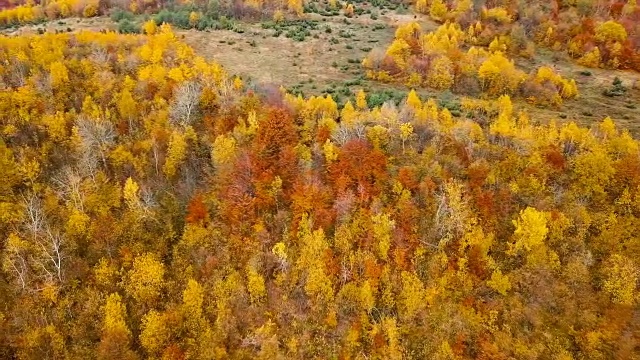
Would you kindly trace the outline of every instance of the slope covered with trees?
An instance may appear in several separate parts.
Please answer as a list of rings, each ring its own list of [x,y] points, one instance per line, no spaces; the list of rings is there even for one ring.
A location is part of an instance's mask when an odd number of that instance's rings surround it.
[[[84,32],[0,38],[0,258],[0,358],[13,359],[637,359],[640,328],[638,278],[640,267],[640,144],[608,118],[586,129],[573,123],[539,123],[513,105],[510,95],[496,94],[496,100],[465,99],[461,118],[410,91],[402,104],[369,108],[367,94],[361,91],[340,109],[330,96],[304,98],[270,86],[250,85],[199,57],[164,25],[146,24],[147,35]]]

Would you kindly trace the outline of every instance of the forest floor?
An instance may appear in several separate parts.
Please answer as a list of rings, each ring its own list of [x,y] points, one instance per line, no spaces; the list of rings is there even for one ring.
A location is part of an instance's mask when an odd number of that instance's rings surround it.
[[[437,24],[425,17],[390,12],[373,18],[369,15],[362,15],[349,19],[343,16],[325,17],[315,14],[308,14],[308,21],[311,25],[304,29],[294,23],[274,28],[272,23],[239,23],[235,30],[175,30],[199,55],[222,64],[230,73],[262,83],[271,83],[284,86],[290,90],[308,95],[332,94],[336,98],[345,99],[361,88],[368,92],[398,92],[407,90],[405,86],[383,84],[366,80],[361,65],[361,60],[373,49],[384,49],[392,40],[397,26],[412,21],[418,21],[425,32],[437,28]],[[543,64],[553,65],[562,75],[576,80],[580,94],[578,99],[566,102],[559,108],[547,108],[535,107],[523,101],[516,101],[516,106],[527,109],[533,120],[545,122],[554,119],[561,121],[575,121],[584,126],[610,115],[621,126],[628,129],[636,136],[640,136],[640,74],[632,72],[597,69],[586,69],[571,62],[565,57],[540,49],[533,60],[518,60],[517,65],[527,72]],[[66,19],[4,32],[9,34],[35,32],[39,29],[65,31],[115,29],[117,25],[106,17],[88,19]],[[602,94],[603,90],[610,88],[615,77],[619,77],[628,90],[624,96],[607,97]],[[445,97],[447,102],[458,101],[459,97],[449,92],[442,93],[423,89],[419,93],[424,97]],[[306,30],[302,40],[292,38]]]

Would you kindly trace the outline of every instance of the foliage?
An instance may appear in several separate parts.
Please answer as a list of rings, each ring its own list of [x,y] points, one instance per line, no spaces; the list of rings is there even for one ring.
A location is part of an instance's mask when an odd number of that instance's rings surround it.
[[[0,358],[193,359],[371,358],[376,359],[633,359],[637,326],[640,212],[640,144],[609,117],[587,129],[575,123],[540,122],[511,100],[523,82],[540,86],[561,97],[575,96],[575,84],[545,66],[527,75],[518,70],[505,51],[461,50],[468,32],[449,24],[429,35],[414,25],[398,28],[395,56],[411,70],[419,50],[438,60],[434,75],[419,78],[442,87],[464,75],[482,74],[482,85],[493,98],[438,101],[418,91],[359,91],[341,109],[330,95],[307,98],[245,82],[198,56],[165,25],[146,25],[144,34],[97,32],[0,36],[0,174],[0,257],[2,276],[0,296]]]
[[[466,32],[456,23],[447,23],[424,35],[418,23],[409,23],[401,26],[397,29],[395,37],[383,56],[373,51],[362,63],[369,78],[385,82],[399,81],[412,88],[424,86],[442,91],[451,89],[465,93],[474,93],[474,86],[491,97],[498,97],[502,95],[522,95],[532,103],[559,106],[564,100],[578,97],[578,90],[574,79],[566,79],[545,65],[528,76],[516,67],[514,60],[509,58],[506,51],[510,49],[511,39],[507,37],[496,37],[487,48],[473,45],[465,51],[463,46],[477,42],[476,29],[482,26],[471,24]]]

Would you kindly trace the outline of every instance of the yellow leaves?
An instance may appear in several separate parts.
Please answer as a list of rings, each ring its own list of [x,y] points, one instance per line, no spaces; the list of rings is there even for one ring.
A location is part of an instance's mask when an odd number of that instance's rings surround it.
[[[600,67],[601,63],[601,54],[599,48],[596,46],[589,52],[583,55],[578,61],[579,64],[587,67],[596,68]]]
[[[418,22],[410,22],[403,25],[398,26],[395,33],[395,39],[400,39],[405,40],[405,42],[409,41],[413,38],[416,38],[421,32],[421,28]]]
[[[572,79],[568,80],[557,74],[549,66],[543,66],[538,69],[535,76],[534,75],[533,81],[543,85],[547,83],[553,84],[558,90],[558,96],[565,99],[569,99],[577,97],[578,93],[576,82]]]
[[[433,0],[430,7],[429,11],[429,15],[435,20],[437,20],[442,21],[448,10],[446,5],[443,0]]]
[[[152,19],[150,19],[143,24],[142,29],[145,34],[149,35],[153,35],[156,33],[158,28],[156,22]]]
[[[574,185],[577,195],[588,196],[599,195],[603,195],[609,183],[610,179],[614,176],[615,172],[612,160],[600,145],[590,151],[587,151],[576,156],[574,160],[573,172],[574,174]]]
[[[376,295],[374,289],[371,285],[369,280],[365,280],[360,288],[360,293],[359,295],[361,307],[368,313],[372,311],[375,306],[376,299]]]
[[[169,178],[173,177],[176,173],[186,156],[187,146],[186,135],[178,131],[174,130],[171,135],[169,143],[169,147],[167,151],[167,158],[163,167],[163,173]]]
[[[637,0],[628,0],[624,7],[623,8],[623,14],[627,15],[631,14],[636,10],[638,6],[637,4]]]
[[[508,38],[504,36],[499,36],[501,37],[495,37],[493,41],[489,44],[489,51],[492,52],[500,51],[502,52],[506,52],[508,48]]]
[[[404,141],[408,140],[411,135],[413,134],[413,129],[414,131],[413,125],[410,123],[402,123],[399,128],[401,139]]]
[[[236,140],[232,136],[226,135],[218,135],[214,141],[211,153],[211,157],[214,165],[219,166],[229,163],[234,157],[236,152]]]
[[[471,0],[458,0],[455,8],[455,12],[458,16],[459,15],[466,13],[467,11],[471,10],[473,5]]]
[[[125,305],[122,303],[122,299],[118,293],[112,293],[107,297],[104,309],[104,319],[102,329],[103,333],[107,336],[112,335],[124,335],[127,339],[130,338],[131,334],[126,324],[125,319],[127,317]]]
[[[489,9],[484,9],[482,12],[482,17],[485,19],[491,19],[503,24],[510,23],[512,20],[507,11],[507,10],[501,7],[497,7]]]
[[[294,13],[299,17],[303,15],[304,13],[303,3],[302,0],[287,0],[287,7],[290,12]]]
[[[323,153],[327,162],[330,163],[338,159],[339,149],[332,143],[330,139],[327,139],[323,145]]]
[[[91,2],[86,4],[82,12],[82,16],[86,18],[93,17],[97,15],[98,15],[98,5],[99,5],[97,1],[93,1]]]
[[[422,102],[413,88],[407,95],[406,104],[410,107],[415,111],[419,111],[422,107]]]
[[[500,95],[514,92],[524,80],[525,76],[523,72],[516,69],[514,63],[505,57],[502,52],[498,51],[493,53],[483,62],[478,70],[478,75],[483,84],[483,88],[489,93],[493,95]]]
[[[611,118],[607,116],[598,126],[599,130],[602,131],[603,135],[607,138],[612,138],[616,136],[617,132],[615,124]]]
[[[111,286],[115,281],[118,275],[118,270],[114,264],[109,260],[105,258],[101,258],[98,262],[93,269],[93,273],[96,284],[100,286]]]
[[[285,18],[284,13],[280,10],[278,10],[274,12],[273,19],[274,22],[279,23],[285,20]]]
[[[407,66],[407,62],[410,54],[410,46],[404,39],[400,39],[396,38],[387,49],[386,54],[391,57],[394,61],[400,68],[404,68]]]
[[[151,355],[158,354],[165,346],[169,339],[170,333],[169,329],[167,327],[167,321],[166,316],[154,310],[150,310],[142,319],[141,332],[139,338],[141,344],[147,353]]]
[[[246,120],[240,116],[238,119],[238,124],[234,127],[233,132],[236,140],[241,143],[250,139],[257,131],[259,126],[256,113],[255,111],[251,111],[248,115]],[[225,135],[226,138],[230,135]]]
[[[123,192],[123,196],[127,205],[132,209],[136,209],[139,205],[140,200],[138,196],[139,188],[138,184],[130,177],[125,181]]]
[[[65,229],[67,234],[71,236],[80,236],[85,234],[88,228],[90,220],[89,216],[80,210],[76,209],[73,209],[66,224]]]
[[[312,232],[311,225],[306,213],[300,221],[300,228],[298,234],[298,240],[302,246],[297,263],[297,267],[306,274],[304,286],[305,292],[314,302],[317,305],[325,304],[333,299],[333,286],[330,278],[326,275],[321,256],[328,248],[328,244],[326,240],[322,228]]]
[[[368,105],[366,99],[366,95],[363,89],[360,89],[356,94],[356,105],[357,109],[361,111],[367,109]]]
[[[30,159],[32,160],[27,160],[20,164],[19,171],[24,181],[32,186],[35,184],[37,178],[40,174],[41,171],[40,164],[36,159]]]
[[[426,78],[426,82],[428,86],[437,90],[447,90],[452,86],[454,82],[453,67],[453,63],[448,57],[444,56],[440,56],[431,63],[429,71]]]
[[[352,101],[347,101],[347,102],[344,106],[340,114],[340,118],[342,123],[343,121],[346,125],[351,126],[355,123],[355,118],[356,120],[357,113],[351,102]]]
[[[235,76],[233,81],[233,85],[235,90],[238,91],[242,90],[244,85],[242,80],[240,77],[236,76]]]
[[[199,320],[202,316],[202,307],[204,300],[204,290],[200,284],[196,281],[192,279],[189,279],[186,287],[182,294],[183,303],[182,307],[185,315],[188,319]]]
[[[498,99],[498,103],[499,113],[498,117],[490,126],[490,133],[493,135],[497,135],[505,137],[511,136],[515,135],[516,131],[516,125],[514,119],[512,118],[513,108],[509,95],[503,95]]]
[[[544,245],[544,241],[547,235],[548,231],[546,214],[532,207],[528,207],[520,212],[518,219],[511,221],[516,228],[514,233],[515,241],[510,250],[510,252],[514,254],[521,251],[529,252],[535,248]]]
[[[413,72],[412,71],[405,83],[406,86],[410,88],[416,88],[421,86],[422,84],[422,77],[419,73]]]
[[[578,90],[577,85],[574,79],[568,80],[570,81],[563,80],[562,85],[562,89],[560,93],[561,97],[567,99],[571,99],[577,97],[579,93]]]
[[[129,89],[125,88],[121,92],[118,97],[117,107],[121,117],[125,119],[130,119],[134,118],[137,112],[136,109],[136,102],[133,97]]]
[[[493,271],[491,278],[487,283],[487,285],[502,295],[507,296],[507,291],[511,289],[511,284],[508,275],[503,275],[501,269],[497,269]]]
[[[389,139],[389,131],[386,127],[379,125],[374,126],[367,129],[367,137],[375,149],[381,149],[385,147],[388,143]]]
[[[246,271],[247,283],[247,289],[249,293],[251,302],[255,304],[262,302],[266,296],[266,292],[265,281],[261,274],[258,273],[255,268],[249,266]]]
[[[164,277],[165,269],[163,263],[159,260],[155,254],[150,253],[146,253],[136,257],[133,263],[133,267],[127,275],[125,286],[127,293],[140,303],[152,303],[156,301],[160,295],[161,291],[164,286]]]
[[[315,301],[318,305],[327,303],[333,299],[333,286],[329,277],[325,273],[322,267],[318,266],[313,266],[307,270],[307,275],[304,287],[305,293]]]
[[[595,38],[599,41],[605,42],[614,41],[621,43],[625,42],[628,36],[626,31],[624,27],[619,23],[613,20],[610,20],[605,22],[598,25],[595,30]]]
[[[275,244],[271,250],[272,253],[282,262],[287,261],[288,257],[286,251],[286,246],[283,242],[279,242]]]
[[[449,56],[459,50],[460,42],[464,40],[466,36],[465,32],[461,30],[460,26],[456,23],[451,23],[447,22],[439,27],[434,31],[420,37],[420,41],[419,41],[423,54],[440,54]]]
[[[428,5],[427,0],[417,0],[415,4],[415,11],[423,14],[427,14],[429,9]]]
[[[196,26],[200,20],[202,16],[202,14],[198,12],[192,11],[189,15],[189,24],[192,28]]]
[[[69,74],[66,66],[61,61],[55,61],[50,66],[50,70],[51,84],[53,88],[64,87],[69,81]]]
[[[51,303],[54,304],[58,302],[59,291],[59,287],[54,284],[50,283],[48,283],[43,286],[41,294],[42,298]]]
[[[401,291],[399,297],[399,313],[402,318],[409,319],[416,315],[417,313],[425,308],[427,304],[424,300],[426,291],[422,282],[414,273],[403,271],[401,275]]]
[[[373,230],[373,235],[374,239],[377,243],[377,247],[379,258],[385,261],[388,260],[388,253],[391,246],[392,236],[392,232],[395,227],[395,221],[390,218],[389,214],[383,213],[372,216]]]
[[[138,71],[138,79],[142,81],[162,82],[167,74],[167,70],[162,65],[152,64],[150,65],[141,67]]]
[[[5,9],[0,10],[0,25],[22,24],[27,23],[33,22],[40,19],[44,18],[43,10],[41,6],[33,6],[33,4],[27,4]]]
[[[384,332],[387,341],[387,345],[384,351],[385,355],[384,358],[391,360],[399,360],[403,359],[403,354],[401,342],[401,337],[400,330],[397,325],[397,320],[393,317],[388,317],[384,316],[382,320],[382,328]]]
[[[611,297],[613,302],[620,304],[632,306],[637,302],[638,298],[636,289],[638,281],[639,271],[632,260],[622,255],[614,254],[606,262],[603,271],[605,275],[604,286],[604,291],[608,293]]]
[[[168,78],[178,83],[182,82],[186,80],[181,69],[176,67],[169,70],[168,75],[167,73]]]

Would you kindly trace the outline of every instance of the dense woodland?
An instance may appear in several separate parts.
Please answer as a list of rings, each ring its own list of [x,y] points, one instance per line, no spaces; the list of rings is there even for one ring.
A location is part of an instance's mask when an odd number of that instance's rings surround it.
[[[141,25],[141,34],[84,31],[0,37],[0,359],[342,359],[640,359],[640,143],[608,117],[585,128],[570,121],[541,122],[518,105],[518,101],[555,108],[581,95],[576,82],[548,65],[522,70],[514,59],[532,57],[536,48],[568,53],[576,62],[589,67],[640,69],[640,9],[633,0],[612,3],[584,0],[551,2],[418,0],[413,9],[443,23],[431,32],[414,23],[402,24],[384,51],[371,51],[361,64],[373,80],[419,89],[448,90],[465,95],[456,113],[411,89],[402,102],[371,106],[371,95],[361,90],[342,106],[329,95],[302,97],[275,86],[244,80],[200,56],[166,25],[153,17]],[[0,25],[9,26],[69,16],[106,14],[115,5],[140,13],[157,11],[166,4],[146,1],[119,4],[58,0],[44,4],[27,3],[0,11]],[[303,17],[303,2],[252,1],[220,6],[188,2],[189,28],[219,16]],[[350,17],[360,4],[323,4]]]

